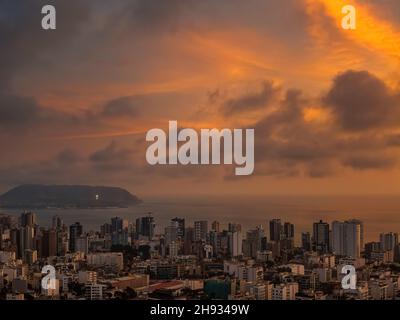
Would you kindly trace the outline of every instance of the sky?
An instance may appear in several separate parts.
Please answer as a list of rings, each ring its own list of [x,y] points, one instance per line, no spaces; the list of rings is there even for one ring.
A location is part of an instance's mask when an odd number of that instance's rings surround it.
[[[0,191],[4,192],[17,185],[29,183],[106,185],[123,187],[140,196],[160,195],[229,194],[279,195],[310,194],[400,194],[399,152],[400,148],[400,5],[399,0],[247,0],[151,0],[23,1],[1,0],[0,8]],[[146,132],[154,127],[167,129],[169,120],[177,120],[181,128],[255,128],[255,170],[252,176],[234,176],[234,166],[151,166],[146,163]],[[52,3],[57,9],[57,31],[44,31],[41,27],[41,6]],[[341,7],[351,3],[357,8],[357,30],[341,29]]]

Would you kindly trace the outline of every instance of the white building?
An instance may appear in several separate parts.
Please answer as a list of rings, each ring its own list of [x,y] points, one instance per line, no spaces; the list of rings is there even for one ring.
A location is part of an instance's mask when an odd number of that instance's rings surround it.
[[[244,266],[244,264],[243,262],[233,261],[229,261],[225,260],[224,263],[224,273],[238,277],[238,269],[240,266]]]
[[[248,295],[253,296],[257,300],[266,300],[266,288],[264,284],[256,284],[248,282],[244,286],[244,290]]]
[[[105,287],[105,285],[97,284],[87,284],[85,287],[85,298],[88,300],[102,300],[103,298],[103,290]]]
[[[10,294],[6,294],[6,300],[24,300],[24,294],[20,293],[22,294],[16,294],[8,293]]]
[[[248,282],[251,282],[256,283],[262,281],[264,276],[263,269],[261,266],[239,266],[238,269],[238,279],[240,280],[244,280]]]
[[[299,288],[298,283],[291,282],[293,283],[278,284],[274,286],[272,290],[272,300],[294,300],[296,299],[296,295],[299,291]]]
[[[242,244],[243,243],[242,232],[240,231],[236,231],[232,233],[230,239],[230,252],[232,257],[236,257],[241,256],[243,255]]]

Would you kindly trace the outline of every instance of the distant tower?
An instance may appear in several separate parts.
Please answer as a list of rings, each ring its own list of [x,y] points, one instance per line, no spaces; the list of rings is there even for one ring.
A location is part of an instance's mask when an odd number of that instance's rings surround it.
[[[70,231],[69,246],[69,250],[70,252],[74,252],[76,251],[76,247],[75,245],[76,239],[80,237],[82,235],[83,231],[82,225],[78,222],[76,222],[76,223],[70,226]]]
[[[320,253],[325,253],[329,252],[329,224],[320,220],[320,221],[313,224],[313,242],[314,250]]]

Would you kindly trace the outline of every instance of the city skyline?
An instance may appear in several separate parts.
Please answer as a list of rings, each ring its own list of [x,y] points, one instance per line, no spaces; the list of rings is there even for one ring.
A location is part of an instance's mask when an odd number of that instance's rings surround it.
[[[5,0],[0,2],[0,300],[189,300],[400,300],[400,0],[350,0],[85,0],[19,1]]]
[[[302,241],[300,246],[294,243],[295,224],[276,218],[269,221],[269,229],[265,230],[260,226],[250,230],[243,230],[240,224],[228,222],[226,229],[217,221],[195,221],[192,227],[185,224],[185,218],[173,217],[162,234],[155,234],[156,221],[150,213],[136,219],[134,224],[126,219],[115,216],[101,226],[100,230],[83,232],[83,227],[78,221],[68,226],[63,223],[62,216],[53,216],[50,228],[41,228],[37,223],[36,213],[26,211],[20,214],[17,224],[13,216],[0,215],[0,299],[14,300],[35,299],[81,299],[96,300],[119,299],[170,299],[175,297],[180,299],[277,300],[324,300],[328,299],[389,300],[398,298],[400,279],[398,272],[400,263],[400,247],[398,233],[383,232],[377,241],[364,243],[364,223],[359,220],[334,221],[330,224],[321,220],[313,223],[313,232],[302,232]],[[344,266],[353,266],[361,279],[356,280],[354,289],[336,291],[343,276],[340,270]],[[44,277],[39,271],[42,266],[54,271],[54,287],[38,288],[36,279]],[[382,271],[378,278],[372,275]],[[387,276],[389,268],[392,272]],[[195,270],[201,267],[201,272]]]

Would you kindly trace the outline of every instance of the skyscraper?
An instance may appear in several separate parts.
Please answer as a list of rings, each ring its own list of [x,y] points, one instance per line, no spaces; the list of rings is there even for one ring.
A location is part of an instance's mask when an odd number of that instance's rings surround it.
[[[128,226],[128,220],[120,218],[121,217],[113,217],[115,218],[111,218],[111,232],[120,232],[127,228]]]
[[[213,221],[211,226],[211,230],[213,231],[220,232],[220,223],[217,221]]]
[[[363,250],[364,246],[364,224],[361,220],[355,219],[350,219],[352,220],[347,220],[351,223],[355,223],[360,225],[360,242],[361,250]]]
[[[33,226],[28,225],[24,225],[26,226],[21,227],[19,235],[20,235],[20,239],[19,242],[20,246],[19,251],[21,258],[24,254],[26,250],[33,250],[35,249],[34,242],[34,230]]]
[[[230,232],[234,232],[241,231],[242,229],[240,224],[234,223],[229,223],[228,226],[228,231]]]
[[[243,254],[242,247],[243,240],[242,237],[242,232],[239,230],[240,231],[230,232],[229,237],[229,249],[231,257],[237,257],[242,255]]]
[[[139,236],[147,237],[150,241],[152,239],[154,235],[155,223],[154,219],[151,215],[149,212],[149,216],[141,217],[136,220],[136,231]]]
[[[60,217],[56,215],[57,216],[53,216],[52,221],[52,229],[57,230],[61,229],[63,225],[63,221]]]
[[[184,244],[184,253],[185,255],[189,255],[192,254],[192,246],[194,238],[194,229],[193,227],[189,227],[185,229]]]
[[[399,244],[398,235],[397,233],[389,232],[391,233],[383,234],[385,233],[380,234],[380,245],[381,251],[391,251]]]
[[[41,253],[41,257],[46,258],[48,257],[57,255],[57,234],[55,230],[54,229],[50,229],[48,230],[42,230],[42,240],[41,245],[42,243]]]
[[[334,254],[348,257],[353,258],[359,258],[361,251],[361,224],[355,220],[350,221],[343,221],[345,222],[336,221],[332,222],[332,251]]]
[[[176,244],[178,237],[178,227],[175,225],[170,225],[165,228],[165,245],[168,246],[169,246],[170,243],[175,242]]]
[[[247,256],[255,258],[257,257],[257,251],[261,251],[262,245],[262,240],[264,237],[264,231],[262,227],[263,226],[259,226],[258,225],[256,229],[247,231],[245,244],[243,246],[243,251]]]
[[[294,224],[288,223],[290,222],[285,222],[284,225],[284,237],[287,239],[293,239],[294,237]]]
[[[184,239],[185,229],[185,220],[184,218],[180,218],[176,217],[172,219],[171,220],[171,225],[175,225],[177,228],[177,235],[180,239]]]
[[[197,241],[205,241],[207,240],[208,226],[208,221],[195,221],[194,224],[194,240]]]
[[[76,250],[76,239],[82,235],[83,231],[82,225],[78,222],[76,222],[76,223],[70,226],[69,248],[70,253],[71,252],[75,252]]]
[[[304,250],[309,251],[310,251],[312,247],[311,244],[311,236],[309,232],[303,232],[301,235],[302,247]]]
[[[320,221],[313,224],[313,244],[314,250],[320,253],[325,253],[329,252],[329,224],[320,220]]]
[[[23,227],[27,226],[34,227],[36,224],[37,226],[37,217],[35,213],[29,212],[23,212],[21,215],[20,219],[20,223],[21,227]]]
[[[271,241],[280,241],[281,239],[282,227],[281,220],[279,219],[274,219],[269,222],[270,240]]]

